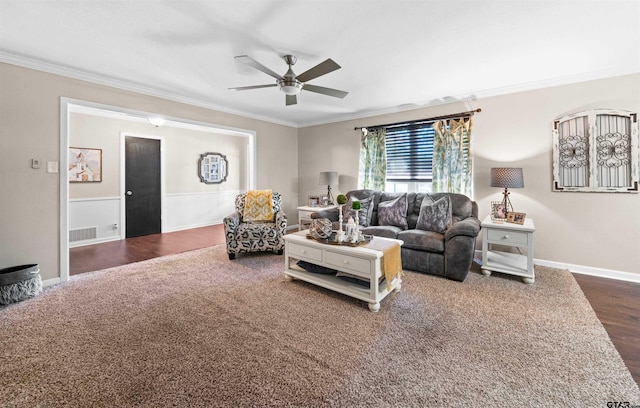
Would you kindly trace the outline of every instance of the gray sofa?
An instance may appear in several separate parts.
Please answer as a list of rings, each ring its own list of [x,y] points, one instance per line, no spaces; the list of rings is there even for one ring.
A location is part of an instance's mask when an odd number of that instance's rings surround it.
[[[401,239],[404,243],[401,250],[403,268],[410,270],[441,276],[458,281],[463,281],[467,275],[473,260],[476,240],[480,230],[480,223],[477,204],[464,195],[452,193],[388,193],[372,190],[352,190],[345,195],[349,198],[354,197],[369,206],[361,211],[359,226],[364,234]],[[421,206],[426,197],[425,206],[443,198],[447,201],[445,196],[449,196],[451,212],[451,224],[444,231],[438,232],[416,228],[419,222]],[[380,203],[388,203],[406,194],[407,207],[406,216],[406,226],[380,225],[378,215]],[[334,222],[334,229],[338,229],[339,209],[330,209],[312,213],[311,218],[327,218]],[[424,214],[419,226],[424,229]],[[385,208],[385,221],[387,212]]]

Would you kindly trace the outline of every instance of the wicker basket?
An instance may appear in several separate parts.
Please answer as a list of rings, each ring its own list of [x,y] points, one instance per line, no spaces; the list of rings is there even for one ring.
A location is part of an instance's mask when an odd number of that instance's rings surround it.
[[[33,297],[42,291],[42,283],[38,264],[29,264],[0,269],[0,305],[6,305],[24,300]]]

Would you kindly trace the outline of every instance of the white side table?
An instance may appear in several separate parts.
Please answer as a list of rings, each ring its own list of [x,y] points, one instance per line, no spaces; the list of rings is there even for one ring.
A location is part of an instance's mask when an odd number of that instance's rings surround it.
[[[482,230],[482,272],[485,276],[489,276],[492,271],[505,273],[523,277],[523,281],[528,284],[533,284],[535,280],[533,260],[534,236],[535,227],[532,218],[526,218],[523,225],[505,222],[499,223],[493,222],[488,215],[481,224]],[[524,255],[490,249],[493,244],[523,248],[528,252]]]
[[[330,206],[323,206],[325,207],[319,206],[315,207],[307,206],[301,206],[297,207],[298,213],[298,219],[299,217],[298,226],[299,230],[308,229],[309,226],[312,220],[310,215],[315,212],[336,208],[339,206],[335,205],[332,205]]]

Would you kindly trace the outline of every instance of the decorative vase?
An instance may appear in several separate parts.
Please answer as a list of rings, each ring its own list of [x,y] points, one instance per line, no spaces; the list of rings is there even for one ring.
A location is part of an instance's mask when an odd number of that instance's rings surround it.
[[[309,231],[311,236],[315,239],[327,239],[331,236],[332,228],[331,221],[326,218],[318,218],[320,219],[315,219],[311,222]]]

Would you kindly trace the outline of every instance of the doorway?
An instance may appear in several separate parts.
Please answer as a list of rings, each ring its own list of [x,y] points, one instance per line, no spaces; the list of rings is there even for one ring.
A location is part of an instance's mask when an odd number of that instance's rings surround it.
[[[103,202],[117,201],[116,208],[108,204],[105,212],[101,206],[97,214],[103,215],[108,214],[109,218],[105,225],[110,229],[117,229],[119,240],[123,241],[126,237],[126,200],[125,161],[124,152],[125,148],[124,135],[136,137],[160,140],[161,180],[161,197],[159,201],[161,216],[161,232],[176,231],[175,226],[168,225],[177,197],[183,197],[179,194],[172,194],[173,202],[168,202],[165,187],[166,170],[164,171],[166,146],[164,137],[120,131],[124,126],[112,127],[106,122],[106,128],[120,132],[119,148],[111,148],[113,153],[117,151],[118,163],[112,162],[108,168],[113,171],[119,167],[119,181],[114,192],[99,196],[97,201]],[[148,118],[156,114],[93,102],[61,97],[60,128],[60,158],[66,158],[70,147],[71,129],[78,125],[71,122],[71,113],[77,113],[92,116],[149,125]],[[194,130],[214,135],[220,134],[240,137],[247,140],[246,167],[241,168],[243,189],[255,189],[256,171],[256,131],[217,125],[212,123],[167,116],[163,116],[166,120],[162,128]],[[46,282],[47,286],[69,280],[69,250],[70,208],[69,183],[67,177],[60,176],[59,181],[60,196],[59,263],[60,274],[58,278],[51,279]],[[115,223],[109,215],[116,213],[119,223]]]
[[[125,183],[124,187],[125,195],[125,238],[162,233],[162,211],[161,156],[161,140],[154,138],[124,135],[124,177]]]

